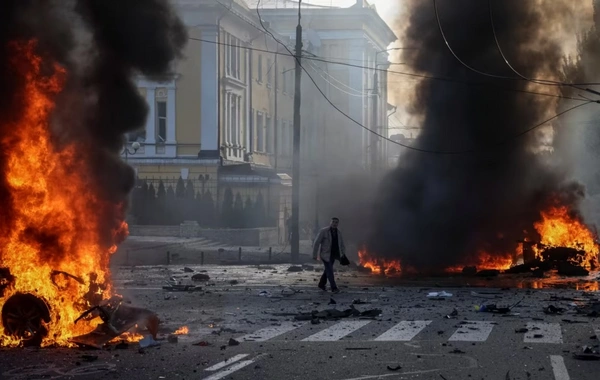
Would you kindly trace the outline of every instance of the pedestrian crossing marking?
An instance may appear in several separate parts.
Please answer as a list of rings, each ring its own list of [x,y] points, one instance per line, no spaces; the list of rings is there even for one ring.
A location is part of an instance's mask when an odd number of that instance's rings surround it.
[[[318,342],[339,341],[357,330],[369,325],[374,320],[344,320],[318,325],[312,325],[305,322],[295,322],[289,321],[276,325],[269,326],[236,338],[240,341],[250,341],[263,342],[279,338],[285,334],[294,331],[294,337],[288,338],[295,340],[299,339],[308,342]],[[387,329],[377,335],[371,335],[375,327],[369,329],[369,338],[355,336],[353,339],[363,341],[388,342],[408,342],[414,340],[418,335],[431,330],[436,330],[435,324],[436,320],[422,320],[410,321],[404,320],[392,325],[383,324]],[[500,335],[509,331],[513,334],[515,326],[511,324],[502,324],[498,326],[496,322],[490,321],[472,321],[461,321],[461,325],[456,327],[447,341],[483,342],[488,340],[494,328],[500,329]],[[527,330],[522,339],[524,343],[537,343],[558,344],[563,343],[562,328],[560,323],[531,322],[526,324]],[[600,339],[600,324],[590,323],[588,328]],[[307,338],[308,325],[311,330],[310,334]]]
[[[433,321],[402,321],[391,328],[375,339],[375,341],[408,341],[412,340],[415,336],[431,323]]]
[[[482,342],[487,340],[494,326],[493,322],[479,321],[465,321],[465,323],[459,327],[459,328],[449,339],[449,341],[459,341],[478,342]]]
[[[357,330],[365,326],[372,321],[358,320],[360,321],[343,321],[335,324],[325,329],[302,340],[303,341],[335,341],[339,340]]]
[[[525,333],[524,340],[525,343],[563,343],[561,325],[558,323],[547,323],[529,322],[526,327],[529,330]]]
[[[250,354],[238,354],[231,358],[224,361],[218,363],[212,366],[205,369],[205,371],[217,371],[238,361],[248,356]]]
[[[270,326],[257,331],[253,333],[242,336],[237,340],[246,341],[252,341],[263,342],[284,334],[304,325],[304,323],[297,323],[285,322],[277,326]]]

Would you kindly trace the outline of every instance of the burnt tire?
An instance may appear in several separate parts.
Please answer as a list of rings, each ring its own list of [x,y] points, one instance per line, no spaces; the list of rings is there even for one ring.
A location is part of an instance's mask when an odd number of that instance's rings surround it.
[[[5,334],[14,337],[19,338],[22,342],[23,346],[37,346],[41,345],[43,338],[47,336],[48,331],[44,324],[50,323],[50,311],[46,303],[41,299],[31,294],[17,293],[9,298],[2,307],[1,316]]]

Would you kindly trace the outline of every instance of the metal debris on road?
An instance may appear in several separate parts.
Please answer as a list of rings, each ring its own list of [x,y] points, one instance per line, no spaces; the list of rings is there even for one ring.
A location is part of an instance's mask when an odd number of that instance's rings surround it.
[[[398,365],[393,367],[388,365],[387,368],[388,370],[393,371],[397,371],[403,368],[401,367],[403,366]]]

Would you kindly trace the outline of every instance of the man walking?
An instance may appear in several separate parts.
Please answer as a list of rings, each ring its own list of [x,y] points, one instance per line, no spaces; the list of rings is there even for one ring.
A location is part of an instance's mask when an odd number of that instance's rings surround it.
[[[318,286],[321,290],[326,291],[326,284],[328,280],[333,293],[339,293],[339,290],[335,282],[333,267],[334,262],[337,258],[338,262],[342,256],[345,256],[345,246],[341,232],[338,228],[339,223],[339,219],[335,217],[331,219],[330,226],[322,229],[316,238],[313,247],[313,259],[317,261],[317,255],[320,254],[320,258],[324,265],[324,271],[319,282]]]

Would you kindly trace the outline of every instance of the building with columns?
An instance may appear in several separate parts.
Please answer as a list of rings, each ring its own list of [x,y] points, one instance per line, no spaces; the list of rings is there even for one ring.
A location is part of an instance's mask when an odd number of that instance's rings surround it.
[[[276,38],[265,32],[251,1],[239,0],[172,0],[188,28],[189,40],[182,59],[174,68],[174,75],[163,80],[137,79],[139,90],[148,102],[149,112],[145,129],[128,135],[128,148],[122,155],[135,169],[140,181],[138,198],[159,196],[192,197],[199,203],[209,199],[213,204],[210,221],[200,221],[211,227],[269,226],[278,228],[284,240],[291,199],[291,166],[295,60],[287,49],[293,50],[298,11],[291,8],[270,8],[267,1],[261,13],[265,26]],[[375,68],[386,68],[387,54],[384,49],[397,38],[367,2],[361,0],[350,8],[303,8],[304,46],[302,93],[303,98],[301,137],[302,171],[302,221],[305,231],[318,222],[320,178],[334,179],[353,172],[372,170],[370,145],[377,144],[377,155],[383,155],[385,145],[373,139],[372,135],[333,108],[321,93],[343,112],[365,126],[384,134],[387,127],[387,90],[385,75],[375,77]],[[204,208],[198,215],[188,210],[170,218],[169,224],[209,213]],[[138,218],[139,223],[161,223],[161,217],[146,214]],[[260,222],[237,223],[243,213],[246,221],[253,218],[248,211],[257,209]],[[134,152],[131,145],[137,140],[141,147]]]

